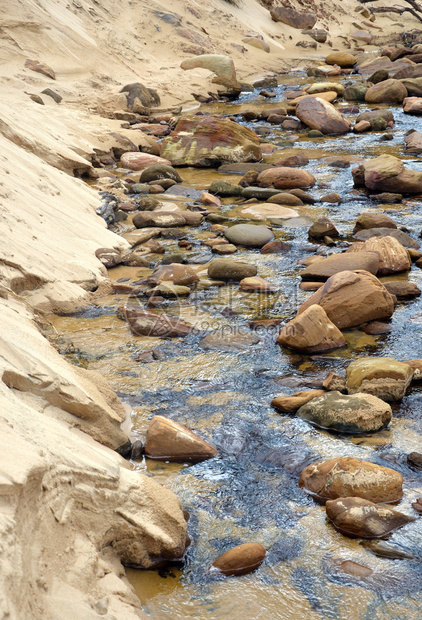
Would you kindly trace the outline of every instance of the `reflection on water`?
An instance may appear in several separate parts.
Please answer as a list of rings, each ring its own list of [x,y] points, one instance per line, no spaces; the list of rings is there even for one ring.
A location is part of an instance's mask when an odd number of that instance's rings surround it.
[[[154,619],[248,620],[263,619],[403,620],[420,618],[422,599],[422,520],[410,524],[391,537],[389,542],[416,559],[394,560],[378,557],[367,548],[339,534],[327,522],[324,509],[297,487],[299,474],[306,465],[318,459],[349,455],[392,467],[403,475],[405,492],[399,510],[414,515],[410,503],[422,494],[422,475],[407,467],[406,453],[422,450],[422,390],[414,387],[400,405],[394,405],[394,419],[389,429],[372,436],[346,437],[317,430],[294,416],[277,414],[269,405],[274,396],[314,387],[331,369],[342,373],[351,359],[364,355],[386,355],[400,359],[421,357],[422,300],[399,303],[391,321],[392,333],[373,337],[356,329],[345,332],[347,348],[329,354],[310,357],[281,350],[275,343],[276,330],[260,331],[260,342],[245,352],[203,351],[199,342],[207,331],[219,328],[245,330],[249,319],[277,317],[288,321],[310,294],[298,289],[300,268],[297,261],[318,248],[307,239],[307,221],[328,214],[344,237],[351,235],[354,220],[364,210],[388,212],[416,238],[422,226],[422,205],[416,197],[393,205],[380,205],[354,194],[350,168],[331,168],[325,158],[332,155],[368,158],[386,152],[403,157],[403,135],[418,122],[397,109],[393,141],[379,142],[380,134],[352,135],[312,140],[303,135],[296,138],[263,122],[246,124],[252,128],[267,127],[272,131],[265,139],[281,147],[266,160],[273,161],[282,156],[305,151],[311,162],[305,167],[316,176],[318,184],[310,193],[319,198],[329,191],[341,193],[342,203],[295,207],[304,220],[273,225],[274,235],[292,244],[289,253],[263,256],[257,250],[237,251],[236,258],[257,265],[259,275],[278,285],[278,292],[272,295],[239,292],[237,285],[198,287],[187,300],[165,302],[164,311],[195,324],[200,332],[183,339],[135,338],[115,313],[119,305],[144,302],[115,294],[98,301],[96,306],[78,315],[51,317],[63,352],[72,362],[102,373],[132,410],[133,435],[143,437],[151,417],[161,413],[192,427],[217,444],[220,457],[195,465],[160,463],[142,459],[133,463],[133,467],[175,491],[190,513],[189,528],[192,541],[183,570],[175,567],[163,572],[127,570],[127,576],[135,588],[146,612]],[[265,562],[255,573],[238,578],[212,577],[207,569],[211,562],[230,546],[249,541],[259,542],[269,550]],[[169,252],[182,251],[200,274],[214,255],[200,241],[210,236],[208,223],[186,233],[193,250],[181,250],[176,240],[160,240]],[[258,101],[256,93],[246,93],[238,103],[206,105],[202,109],[234,115],[246,109],[277,107],[287,84],[310,83],[304,76],[290,76],[278,88],[278,97],[270,103]],[[236,183],[240,176],[188,168],[180,171],[186,185],[205,190],[216,177]],[[118,267],[108,273],[112,279],[138,283],[152,271],[148,268]],[[238,199],[224,199],[221,211],[238,221],[243,219]],[[345,561],[352,561],[372,571],[367,577],[357,577],[344,571]],[[404,279],[422,286],[422,271],[413,267],[411,272],[386,279]],[[145,365],[136,360],[140,353],[153,349],[160,351],[160,359]],[[419,168],[419,161],[406,156],[408,167]],[[148,255],[152,267],[162,259],[157,255]],[[118,230],[131,230],[131,217]]]

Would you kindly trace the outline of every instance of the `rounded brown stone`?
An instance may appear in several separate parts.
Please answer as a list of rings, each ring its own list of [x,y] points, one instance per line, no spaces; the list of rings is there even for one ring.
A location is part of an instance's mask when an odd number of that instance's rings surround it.
[[[204,440],[187,427],[163,416],[154,416],[151,421],[147,432],[145,446],[145,454],[150,458],[160,460],[177,461],[181,462],[186,461],[192,461],[196,462],[206,460],[214,457],[218,455],[216,447]]]
[[[257,543],[244,543],[229,550],[224,553],[211,564],[213,568],[228,576],[237,575],[244,575],[258,568],[265,558],[266,552],[265,548],[261,545]]]

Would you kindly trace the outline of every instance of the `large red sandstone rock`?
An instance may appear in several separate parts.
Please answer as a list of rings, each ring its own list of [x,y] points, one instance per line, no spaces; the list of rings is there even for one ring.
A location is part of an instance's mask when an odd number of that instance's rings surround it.
[[[192,461],[196,462],[206,460],[214,457],[218,454],[215,446],[207,442],[200,437],[187,427],[168,418],[159,415],[153,417],[151,421],[147,432],[145,446],[145,453],[148,457],[160,460],[177,461]]]
[[[299,482],[299,486],[322,499],[336,499],[342,497],[359,497],[376,503],[399,501],[403,494],[402,487],[403,479],[401,474],[392,469],[380,466],[367,461],[361,460],[351,457],[341,457],[314,463],[308,466],[302,471]]]
[[[258,177],[257,182],[260,187],[272,187],[278,189],[290,189],[308,187],[314,186],[316,181],[313,175],[307,171],[300,169],[288,167],[274,167],[260,173]]]
[[[297,316],[283,327],[279,333],[276,343],[289,348],[307,353],[318,353],[342,347],[346,344],[345,338],[338,328],[330,321],[325,312],[319,305],[311,305],[306,311]]]
[[[365,271],[357,270],[339,272],[329,278],[326,283],[315,292],[298,310],[299,315],[315,304],[319,304],[325,311],[329,319],[340,329],[348,329],[376,319],[390,318],[394,311],[394,299],[380,281],[373,275]]]
[[[406,88],[399,80],[393,79],[389,79],[378,83],[368,89],[365,95],[365,101],[368,103],[402,103],[408,95],[408,92]]]
[[[350,122],[330,103],[319,97],[307,96],[300,100],[296,106],[296,116],[309,127],[320,131],[325,134],[343,134],[350,131]]]
[[[368,160],[352,170],[352,174],[355,185],[358,187],[364,186],[372,191],[381,192],[389,192],[407,194],[418,194],[422,193],[422,171],[410,170],[406,170],[402,161],[391,155],[382,155],[374,159]]]
[[[260,566],[264,559],[266,554],[265,548],[261,545],[257,543],[246,543],[237,546],[227,551],[220,556],[212,563],[212,567],[222,573],[228,576],[235,575],[243,575],[251,572]]]
[[[233,121],[215,116],[206,116],[200,117],[182,118],[177,124],[173,132],[162,141],[161,156],[169,159],[173,165],[178,166],[213,167],[228,163],[259,161],[262,156],[258,136],[251,130]]]
[[[271,8],[270,13],[273,21],[283,23],[297,29],[312,29],[317,21],[317,17],[314,13],[306,12],[299,12],[294,9],[280,6]]]

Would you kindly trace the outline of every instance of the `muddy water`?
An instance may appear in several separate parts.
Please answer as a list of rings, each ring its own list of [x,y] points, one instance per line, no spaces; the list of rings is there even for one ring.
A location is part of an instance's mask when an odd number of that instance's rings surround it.
[[[399,303],[391,322],[392,334],[371,337],[356,329],[345,332],[348,347],[330,354],[311,357],[283,351],[275,344],[276,331],[260,332],[260,343],[243,352],[204,351],[199,344],[204,334],[219,327],[245,334],[247,320],[276,317],[288,321],[309,294],[298,289],[300,269],[296,261],[319,248],[306,239],[309,222],[328,214],[346,240],[350,236],[355,218],[363,211],[387,212],[416,239],[422,227],[422,203],[415,197],[397,205],[380,205],[354,195],[350,170],[328,167],[327,156],[350,156],[354,160],[390,153],[404,158],[408,167],[420,168],[420,161],[403,153],[403,135],[409,128],[418,128],[418,118],[406,117],[397,108],[393,142],[379,142],[380,134],[352,135],[312,140],[275,129],[265,123],[249,123],[250,128],[267,127],[271,132],[264,138],[279,147],[267,160],[304,151],[311,161],[306,168],[316,176],[318,184],[310,193],[317,198],[329,192],[340,192],[342,205],[322,203],[296,208],[301,218],[272,225],[275,236],[291,242],[291,250],[287,254],[263,255],[254,250],[238,251],[235,257],[257,265],[259,275],[278,285],[278,292],[270,295],[239,292],[237,285],[197,288],[188,299],[166,302],[164,311],[194,324],[201,332],[183,339],[142,338],[131,335],[127,325],[116,316],[116,307],[126,303],[141,303],[124,295],[109,296],[81,314],[51,318],[64,352],[72,362],[103,373],[131,411],[132,435],[143,438],[151,416],[161,413],[194,428],[218,445],[219,458],[195,465],[161,463],[143,459],[132,463],[134,468],[172,489],[190,512],[189,529],[192,542],[183,569],[173,568],[163,572],[127,570],[127,575],[151,619],[216,619],[396,620],[420,618],[422,603],[422,519],[394,534],[388,542],[415,556],[415,560],[393,560],[378,557],[357,542],[340,535],[326,521],[325,510],[299,489],[297,483],[302,468],[315,460],[350,455],[394,468],[403,474],[405,493],[399,509],[414,516],[410,503],[422,495],[422,476],[406,465],[406,453],[422,450],[422,391],[416,386],[394,410],[394,418],[389,430],[365,437],[340,436],[317,430],[295,417],[276,413],[269,405],[274,396],[311,387],[331,370],[343,372],[350,360],[365,355],[386,355],[401,359],[421,358],[422,300]],[[257,572],[238,578],[212,577],[206,570],[211,561],[231,546],[248,541],[260,542],[269,550],[266,560]],[[240,110],[277,106],[287,85],[311,81],[295,75],[277,89],[277,98],[264,104],[250,93],[234,104],[203,106],[207,110],[236,115]],[[207,222],[201,228],[188,230],[187,237],[194,247],[185,256],[201,275],[213,254],[199,241],[211,236]],[[203,190],[216,178],[238,182],[239,176],[186,168],[181,171],[185,184]],[[137,282],[152,272],[149,268],[117,267],[108,273],[114,281]],[[367,578],[352,577],[338,566],[349,559],[373,569]],[[224,199],[221,211],[236,221],[245,221],[236,199]],[[153,349],[160,351],[161,359],[145,365],[135,359],[139,353]],[[394,277],[417,283],[422,289],[422,271],[412,266],[411,272]],[[176,240],[163,239],[167,251],[181,251]],[[131,229],[130,218],[116,227],[121,234]],[[159,255],[147,255],[152,267],[162,259]]]

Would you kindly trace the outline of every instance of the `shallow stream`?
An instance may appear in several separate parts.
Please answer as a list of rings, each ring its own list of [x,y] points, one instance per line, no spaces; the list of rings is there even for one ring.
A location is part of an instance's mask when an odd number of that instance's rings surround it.
[[[265,162],[300,152],[310,157],[306,167],[318,180],[310,194],[316,198],[335,191],[343,197],[341,205],[322,203],[295,208],[301,217],[278,225],[272,223],[274,235],[292,243],[288,253],[263,255],[257,250],[239,250],[233,258],[257,265],[259,275],[278,285],[279,291],[273,294],[241,293],[236,283],[221,287],[198,287],[186,300],[165,302],[164,311],[193,323],[200,331],[183,339],[163,339],[132,336],[127,324],[117,317],[118,306],[140,302],[118,294],[99,300],[96,305],[76,315],[51,317],[64,354],[72,362],[102,373],[131,410],[132,434],[143,438],[152,415],[162,414],[188,425],[216,443],[219,457],[196,465],[171,464],[143,459],[133,462],[133,467],[174,491],[190,514],[189,531],[192,540],[183,569],[172,568],[166,571],[126,571],[146,611],[153,620],[218,620],[322,620],[416,620],[422,616],[422,518],[392,535],[388,542],[416,557],[412,560],[395,560],[376,556],[365,546],[336,532],[326,520],[325,509],[297,487],[301,469],[315,460],[350,455],[394,468],[403,475],[405,492],[399,510],[415,517],[411,502],[422,495],[422,474],[407,467],[406,454],[412,451],[422,452],[422,389],[413,386],[401,404],[393,406],[394,417],[389,429],[369,436],[341,436],[315,429],[293,415],[281,415],[269,406],[274,396],[312,387],[332,370],[342,373],[351,360],[364,355],[386,355],[401,360],[421,357],[422,298],[399,304],[391,320],[392,330],[389,335],[371,336],[358,329],[346,331],[347,347],[325,355],[309,356],[286,352],[274,343],[278,329],[259,332],[260,343],[243,351],[204,351],[199,344],[205,333],[222,327],[245,334],[247,320],[266,318],[292,319],[299,305],[312,294],[299,289],[301,267],[296,262],[317,250],[318,244],[309,244],[307,233],[308,225],[322,215],[330,216],[344,239],[350,237],[356,217],[363,211],[385,212],[417,239],[422,227],[422,201],[413,197],[398,204],[381,205],[353,193],[351,167],[342,169],[330,167],[326,158],[334,155],[359,160],[387,153],[401,157],[408,167],[420,169],[420,159],[405,155],[403,137],[408,128],[418,128],[418,117],[404,115],[398,107],[393,110],[396,122],[393,141],[381,142],[381,132],[314,139],[280,130],[265,122],[247,123],[253,129],[267,126],[271,132],[264,138],[279,147]],[[219,554],[240,542],[260,542],[268,551],[264,564],[251,575],[230,578],[211,576],[206,568]],[[279,107],[285,88],[315,81],[300,75],[286,77],[268,104],[256,92],[244,94],[236,103],[201,106],[203,110],[235,115],[242,110]],[[209,222],[189,229],[185,238],[194,245],[190,251],[179,247],[176,239],[159,239],[168,252],[182,252],[200,274],[214,255],[199,241],[212,236]],[[179,169],[185,185],[204,190],[217,178],[238,183],[240,175],[223,175],[214,169]],[[120,266],[109,271],[110,279],[129,283],[144,279],[153,269]],[[338,565],[349,559],[373,569],[371,576],[363,578],[352,576]],[[238,199],[223,199],[222,213],[242,222]],[[422,285],[422,270],[412,265],[412,271],[394,277]],[[135,361],[139,352],[158,350],[162,359],[147,363]],[[115,228],[122,234],[131,229],[131,216]],[[153,267],[160,263],[162,255],[147,255]],[[325,251],[340,251],[341,241]],[[360,103],[360,112],[369,107]]]

